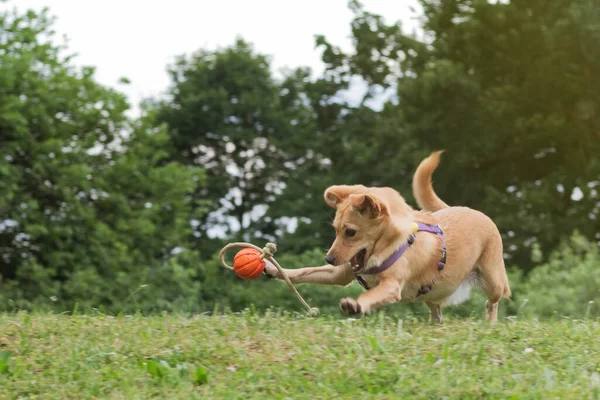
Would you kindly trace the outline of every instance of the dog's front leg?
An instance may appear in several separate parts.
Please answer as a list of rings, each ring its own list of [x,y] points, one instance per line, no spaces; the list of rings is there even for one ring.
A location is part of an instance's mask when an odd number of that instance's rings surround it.
[[[296,269],[283,269],[293,284],[313,284],[336,285],[345,286],[349,284],[355,279],[350,264],[346,264],[341,266],[326,265],[317,267],[308,267]],[[265,260],[265,271],[267,275],[279,279],[283,279],[279,271],[274,265]]]
[[[378,307],[400,301],[403,284],[396,279],[391,278],[381,280],[377,286],[361,294],[357,300],[350,298],[345,298],[340,301],[340,308],[342,312],[349,315],[366,314]]]

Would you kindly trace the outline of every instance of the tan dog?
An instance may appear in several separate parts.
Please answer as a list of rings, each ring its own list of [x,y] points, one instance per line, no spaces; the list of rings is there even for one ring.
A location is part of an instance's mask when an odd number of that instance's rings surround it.
[[[435,152],[421,162],[413,178],[413,193],[422,211],[413,210],[398,192],[390,188],[370,188],[359,185],[347,186],[333,186],[327,189],[324,196],[326,203],[337,210],[333,225],[336,231],[336,238],[326,257],[327,266],[284,270],[294,284],[309,283],[346,286],[356,279],[367,289],[357,299],[345,298],[340,301],[340,309],[347,314],[366,314],[378,307],[395,302],[425,302],[429,308],[432,322],[443,322],[441,307],[460,303],[468,299],[472,285],[482,287],[487,297],[486,305],[487,317],[491,322],[496,322],[498,301],[511,295],[503,258],[503,246],[501,236],[494,222],[481,212],[464,207],[450,207],[437,197],[431,185],[432,174],[439,164],[441,152]],[[276,268],[267,262],[265,273],[281,279]]]

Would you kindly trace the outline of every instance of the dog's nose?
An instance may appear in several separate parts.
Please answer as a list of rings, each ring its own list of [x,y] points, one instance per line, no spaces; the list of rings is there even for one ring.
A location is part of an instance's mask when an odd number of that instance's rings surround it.
[[[331,265],[335,265],[335,257],[331,255],[327,254],[325,257],[325,261],[329,264]]]

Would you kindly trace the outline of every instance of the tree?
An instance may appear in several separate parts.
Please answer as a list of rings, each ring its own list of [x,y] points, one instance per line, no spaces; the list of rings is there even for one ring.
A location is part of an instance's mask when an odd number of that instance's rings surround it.
[[[275,207],[269,208],[269,215],[287,216],[296,219],[298,226],[296,231],[283,235],[280,239],[281,245],[299,252],[315,248],[327,248],[333,240],[334,232],[330,225],[334,212],[323,202],[323,193],[330,184],[363,184],[369,186],[392,186],[410,200],[410,179],[419,156],[417,141],[404,126],[395,104],[384,102],[383,108],[374,107],[387,88],[387,70],[385,65],[369,65],[370,58],[362,59],[362,53],[354,57],[343,53],[340,48],[330,43],[322,36],[316,36],[316,44],[322,51],[322,59],[326,66],[324,75],[313,81],[305,81],[299,91],[305,94],[312,111],[315,129],[311,134],[312,162],[305,163],[294,171],[295,179],[288,182]],[[352,24],[353,34],[359,38],[365,28],[381,22],[381,18],[366,12],[357,4],[351,2],[351,8],[358,14]],[[347,95],[360,89],[357,84],[366,83],[367,89],[357,105],[352,103]],[[378,34],[384,37],[383,44],[389,42],[398,30],[397,26]],[[362,45],[355,38],[356,46]]]
[[[127,102],[121,94],[100,85],[94,80],[92,68],[76,69],[70,65],[70,58],[62,56],[63,48],[52,46],[52,20],[45,11],[39,15],[29,10],[25,15],[7,12],[0,14],[0,103],[0,278],[4,283],[2,308],[13,307],[29,307],[33,304],[52,304],[51,298],[62,311],[77,302],[87,307],[105,306],[113,310],[127,310],[136,307],[153,308],[158,301],[175,302],[184,290],[196,284],[190,279],[199,274],[197,260],[186,240],[190,217],[189,196],[202,183],[203,173],[196,168],[188,168],[169,161],[168,137],[163,129],[154,128],[152,113],[132,124],[126,118]],[[130,294],[142,285],[158,284],[153,293],[152,303],[134,304]],[[186,270],[186,279],[176,276],[185,265],[196,268]],[[182,289],[169,291],[171,283]]]
[[[233,232],[247,239],[274,234],[276,227],[271,219],[258,220],[269,206],[274,203],[286,180],[291,179],[289,172],[306,154],[303,134],[311,129],[310,114],[296,88],[306,77],[304,72],[298,71],[281,81],[274,80],[267,57],[255,53],[245,41],[238,40],[234,46],[213,52],[200,51],[190,57],[181,56],[169,70],[172,82],[168,98],[159,104],[158,122],[167,124],[174,149],[173,159],[188,165],[204,167],[207,174],[207,184],[196,193],[196,197],[211,200],[210,214],[196,222],[195,234],[202,240],[209,240],[210,229],[230,236]]]
[[[585,0],[555,2],[515,0],[508,2],[492,2],[480,0],[424,0],[424,38],[406,34],[399,24],[387,24],[381,17],[368,12],[356,1],[349,2],[356,16],[352,24],[353,52],[345,54],[321,37],[329,72],[343,79],[360,78],[369,85],[367,95],[395,89],[397,95],[385,104],[383,113],[376,113],[377,127],[354,119],[353,129],[363,132],[362,143],[378,147],[385,139],[387,153],[353,150],[356,159],[332,163],[331,170],[360,171],[365,175],[354,177],[356,183],[392,183],[392,179],[377,180],[387,172],[374,169],[385,160],[386,165],[407,164],[401,175],[407,181],[420,158],[435,149],[447,149],[446,156],[435,177],[435,190],[450,204],[471,206],[492,215],[504,233],[507,253],[517,264],[529,264],[530,245],[537,241],[546,252],[577,227],[589,238],[597,234],[597,186],[600,164],[594,160],[598,149],[600,89],[597,77],[600,67],[594,62],[600,55],[600,10],[595,1]],[[365,132],[378,136],[380,126],[395,126],[388,136],[367,141]],[[353,112],[348,121],[360,115]]]

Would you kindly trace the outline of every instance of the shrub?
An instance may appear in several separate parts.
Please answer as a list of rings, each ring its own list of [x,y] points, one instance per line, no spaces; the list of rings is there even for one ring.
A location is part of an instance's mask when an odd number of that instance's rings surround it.
[[[521,295],[526,304],[521,311],[525,316],[549,317],[554,316],[566,316],[578,318],[600,316],[598,305],[600,301],[600,257],[598,245],[575,232],[569,240],[563,243],[551,254],[547,263],[535,267],[524,283]]]

